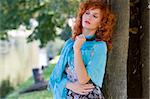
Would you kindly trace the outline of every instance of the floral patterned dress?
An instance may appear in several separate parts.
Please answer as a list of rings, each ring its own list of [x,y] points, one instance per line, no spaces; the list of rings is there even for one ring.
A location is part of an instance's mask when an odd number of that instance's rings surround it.
[[[85,95],[81,95],[74,92],[70,90],[68,90],[67,95],[67,99],[105,99],[102,92],[101,91],[100,87],[96,86],[91,80],[87,83],[93,83],[93,84],[95,87],[93,91],[89,92],[89,94]],[[67,78],[72,82],[76,82],[78,80],[73,67],[72,67],[68,65],[65,70],[66,74],[67,74]]]

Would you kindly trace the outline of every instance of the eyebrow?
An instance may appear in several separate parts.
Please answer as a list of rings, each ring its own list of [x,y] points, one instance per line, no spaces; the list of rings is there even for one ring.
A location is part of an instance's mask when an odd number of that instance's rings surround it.
[[[98,15],[100,14],[96,12],[92,14]],[[90,12],[90,10],[85,11],[88,12]]]
[[[98,13],[94,13],[96,15],[100,15]]]

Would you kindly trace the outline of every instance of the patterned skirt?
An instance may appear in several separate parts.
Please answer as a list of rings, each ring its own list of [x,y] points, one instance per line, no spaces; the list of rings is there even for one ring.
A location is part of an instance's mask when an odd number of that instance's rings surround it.
[[[102,92],[101,93],[101,89],[99,87],[95,87],[93,91],[89,92],[90,93],[86,95],[82,95],[72,92],[70,89],[67,94],[67,99],[105,99]]]
[[[67,95],[67,99],[105,99],[102,92],[100,87],[96,86],[92,81],[93,80],[89,80],[88,84],[89,83],[91,83],[96,87],[93,89],[94,90],[90,92],[86,95],[81,95],[74,92],[68,89]],[[65,72],[67,74],[67,78],[72,82],[73,82],[77,81],[77,77],[73,68],[69,66],[67,66]]]

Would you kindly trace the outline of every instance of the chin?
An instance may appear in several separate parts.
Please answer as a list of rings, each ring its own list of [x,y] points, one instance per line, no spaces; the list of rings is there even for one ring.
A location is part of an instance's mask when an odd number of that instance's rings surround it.
[[[91,29],[92,28],[88,25],[83,25],[82,27],[87,29]]]
[[[88,26],[84,26],[82,27],[89,30],[93,30],[94,29]]]

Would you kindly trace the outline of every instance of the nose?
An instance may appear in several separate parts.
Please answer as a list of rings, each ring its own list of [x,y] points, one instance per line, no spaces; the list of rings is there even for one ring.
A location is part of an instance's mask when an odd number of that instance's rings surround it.
[[[89,14],[87,17],[87,19],[91,20],[92,16],[92,14]]]

